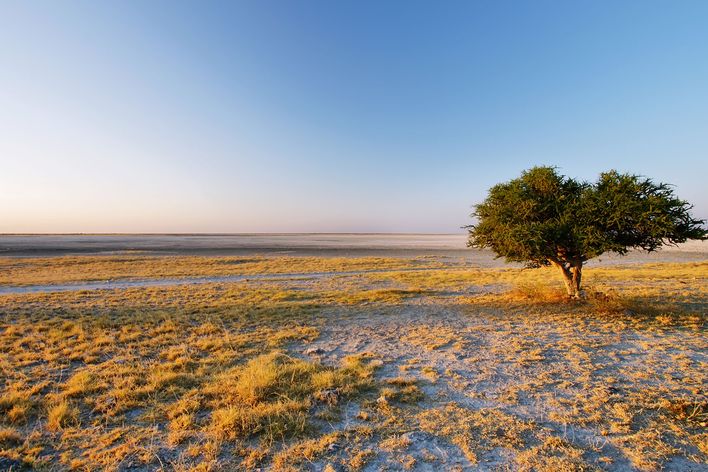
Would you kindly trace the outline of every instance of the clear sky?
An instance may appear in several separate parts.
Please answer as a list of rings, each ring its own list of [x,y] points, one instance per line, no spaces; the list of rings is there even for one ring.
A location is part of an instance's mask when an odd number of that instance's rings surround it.
[[[589,180],[611,167],[675,184],[677,194],[695,204],[695,217],[708,218],[708,2],[704,1],[344,1],[13,1],[0,0],[0,232],[275,232],[306,231],[456,232],[469,221],[470,206],[484,198],[487,188],[534,165],[557,165],[564,174]]]

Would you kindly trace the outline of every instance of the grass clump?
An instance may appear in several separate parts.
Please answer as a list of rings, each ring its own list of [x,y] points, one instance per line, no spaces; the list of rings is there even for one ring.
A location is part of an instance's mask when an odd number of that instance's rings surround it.
[[[64,394],[69,397],[77,397],[91,393],[100,387],[96,384],[97,380],[91,372],[87,370],[80,370],[73,374],[73,376],[64,384]]]
[[[47,415],[47,429],[51,431],[59,431],[68,426],[74,426],[78,423],[79,410],[73,404],[66,400],[62,400],[49,407]]]
[[[10,446],[19,444],[22,440],[22,436],[15,429],[11,428],[0,428],[0,446]]]
[[[206,387],[205,391],[219,407],[212,414],[210,431],[216,438],[232,440],[258,436],[269,445],[275,440],[305,434],[311,425],[308,413],[312,408],[327,408],[335,405],[342,399],[371,387],[373,368],[361,360],[348,360],[342,368],[331,368],[294,358],[279,350],[250,359],[244,366],[235,368],[216,379],[214,383]]]

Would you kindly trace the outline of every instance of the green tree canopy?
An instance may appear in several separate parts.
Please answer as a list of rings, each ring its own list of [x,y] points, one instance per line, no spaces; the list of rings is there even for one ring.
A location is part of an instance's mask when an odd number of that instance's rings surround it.
[[[521,177],[491,187],[485,201],[477,206],[472,216],[477,218],[477,223],[469,226],[468,247],[489,248],[509,262],[524,262],[528,267],[555,266],[561,271],[569,296],[578,298],[580,294],[581,273],[584,262],[609,251],[623,255],[633,248],[653,251],[666,244],[682,243],[689,239],[706,239],[705,221],[692,218],[690,212],[692,205],[675,197],[671,186],[638,176],[611,171],[601,174],[596,183],[580,182],[557,173],[554,167],[535,167],[522,173]]]

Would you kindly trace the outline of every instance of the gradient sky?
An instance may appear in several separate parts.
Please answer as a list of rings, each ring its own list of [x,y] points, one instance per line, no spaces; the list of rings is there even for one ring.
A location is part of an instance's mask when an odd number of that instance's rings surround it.
[[[235,1],[231,2],[133,1],[0,1],[0,232],[279,232],[304,231],[456,232],[468,222],[472,204],[483,199],[490,185],[513,178],[532,165],[557,165],[564,174],[589,180],[611,167],[675,184],[678,196],[695,203],[694,216],[708,216],[708,1],[461,1]]]

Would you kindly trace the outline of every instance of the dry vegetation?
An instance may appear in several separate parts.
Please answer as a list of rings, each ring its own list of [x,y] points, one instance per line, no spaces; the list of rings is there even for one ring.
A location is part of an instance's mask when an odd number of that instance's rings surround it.
[[[316,279],[290,279],[73,292],[0,295],[0,469],[66,470],[385,470],[647,470],[670,469],[705,470],[708,457],[708,343],[705,324],[708,301],[708,262],[587,269],[588,300],[572,304],[563,300],[555,272],[511,269],[461,269],[436,262],[404,259],[224,258],[118,256],[1,260],[3,285],[43,284],[112,278],[185,277],[240,273],[361,272]]]
[[[217,257],[151,256],[135,254],[137,255],[123,255],[83,257],[69,256],[49,258],[0,258],[0,284],[13,285],[55,284],[94,281],[139,279],[150,278],[179,278],[218,277],[240,275],[297,273],[344,272],[370,270],[389,270],[411,268],[425,268],[442,267],[439,263],[423,259],[418,260],[376,257],[355,258],[277,257],[256,256],[242,257]]]

